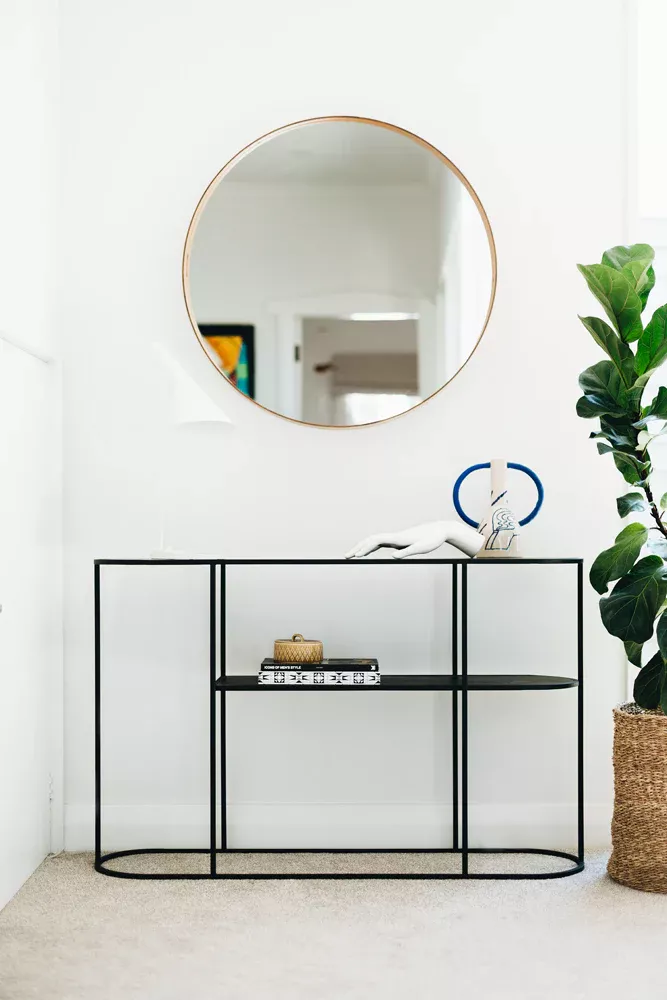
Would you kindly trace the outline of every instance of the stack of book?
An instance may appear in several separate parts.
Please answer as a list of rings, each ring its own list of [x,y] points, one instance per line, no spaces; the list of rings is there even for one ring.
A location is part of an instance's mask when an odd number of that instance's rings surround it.
[[[262,662],[258,677],[259,684],[268,685],[326,685],[375,686],[380,684],[380,673],[377,659],[324,659],[318,664],[281,663],[271,658],[266,658]]]

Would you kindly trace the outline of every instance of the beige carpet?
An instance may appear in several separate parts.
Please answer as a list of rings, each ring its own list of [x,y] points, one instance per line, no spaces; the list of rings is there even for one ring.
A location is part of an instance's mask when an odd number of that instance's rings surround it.
[[[630,999],[663,995],[665,941],[667,933],[667,897],[640,893],[615,885],[605,875],[603,856],[592,857],[585,874],[555,881],[314,881],[146,882],[107,878],[93,872],[90,855],[64,855],[46,861],[0,915],[0,999],[5,1000],[319,1000],[578,1000]],[[524,858],[510,860],[526,868],[539,862]],[[388,858],[365,858],[371,868]],[[169,866],[177,859],[159,858],[156,863]],[[335,858],[334,865],[349,865],[348,858]],[[294,857],[283,859],[292,872]]]

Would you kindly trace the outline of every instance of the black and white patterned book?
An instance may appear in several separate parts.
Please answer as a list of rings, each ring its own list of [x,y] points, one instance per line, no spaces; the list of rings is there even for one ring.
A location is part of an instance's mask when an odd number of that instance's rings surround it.
[[[371,686],[380,685],[381,675],[376,671],[365,671],[299,670],[285,670],[272,669],[268,670],[261,670],[258,676],[259,685],[309,686],[326,685]]]
[[[312,672],[313,670],[379,672],[378,660],[374,658],[369,659],[347,658],[331,658],[323,659],[319,664],[307,663],[283,663],[271,658],[265,658],[262,662],[260,669],[270,671],[276,670],[289,671],[303,671]]]

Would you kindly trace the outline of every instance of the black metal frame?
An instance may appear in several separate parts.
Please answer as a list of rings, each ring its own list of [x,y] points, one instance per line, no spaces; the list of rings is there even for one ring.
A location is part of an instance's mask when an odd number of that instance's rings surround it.
[[[567,877],[584,870],[584,746],[583,657],[583,563],[581,559],[493,559],[413,559],[401,562],[391,559],[349,561],[337,559],[270,560],[177,559],[160,561],[111,559],[95,560],[94,579],[95,639],[95,869],[104,875],[121,878],[169,880],[174,879],[461,879],[538,879]],[[452,848],[374,849],[370,848],[258,849],[231,848],[227,847],[226,782],[226,696],[228,691],[313,691],[312,687],[260,686],[254,676],[226,675],[226,568],[231,565],[345,565],[350,566],[405,565],[449,565],[452,569],[452,674],[384,676],[378,688],[319,686],[314,690],[344,691],[411,690],[452,691],[452,815],[453,829]],[[209,567],[210,659],[209,690],[210,847],[203,849],[145,848],[102,853],[101,788],[101,566],[131,566],[200,565]],[[550,690],[577,687],[577,853],[531,848],[471,848],[469,844],[468,771],[468,692],[478,690]],[[474,566],[569,564],[577,568],[577,678],[531,675],[468,675],[468,568]],[[461,871],[448,873],[276,874],[218,873],[217,856],[222,853],[247,854],[461,854]],[[108,861],[138,854],[209,854],[210,873],[159,874],[122,872],[104,867]],[[527,854],[551,856],[573,861],[571,868],[543,873],[470,873],[468,857],[472,854]],[[218,847],[217,826],[218,783],[221,809],[221,839]],[[218,696],[220,700],[219,723],[220,757],[217,761]]]

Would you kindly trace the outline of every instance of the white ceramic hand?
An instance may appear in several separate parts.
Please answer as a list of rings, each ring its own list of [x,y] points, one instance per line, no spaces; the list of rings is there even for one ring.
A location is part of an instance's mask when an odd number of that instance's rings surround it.
[[[375,534],[361,541],[346,554],[346,559],[362,558],[381,548],[394,548],[393,558],[401,559],[414,555],[423,555],[433,551],[448,542],[470,556],[477,554],[485,540],[475,529],[456,521],[440,521],[419,525],[402,531]]]

